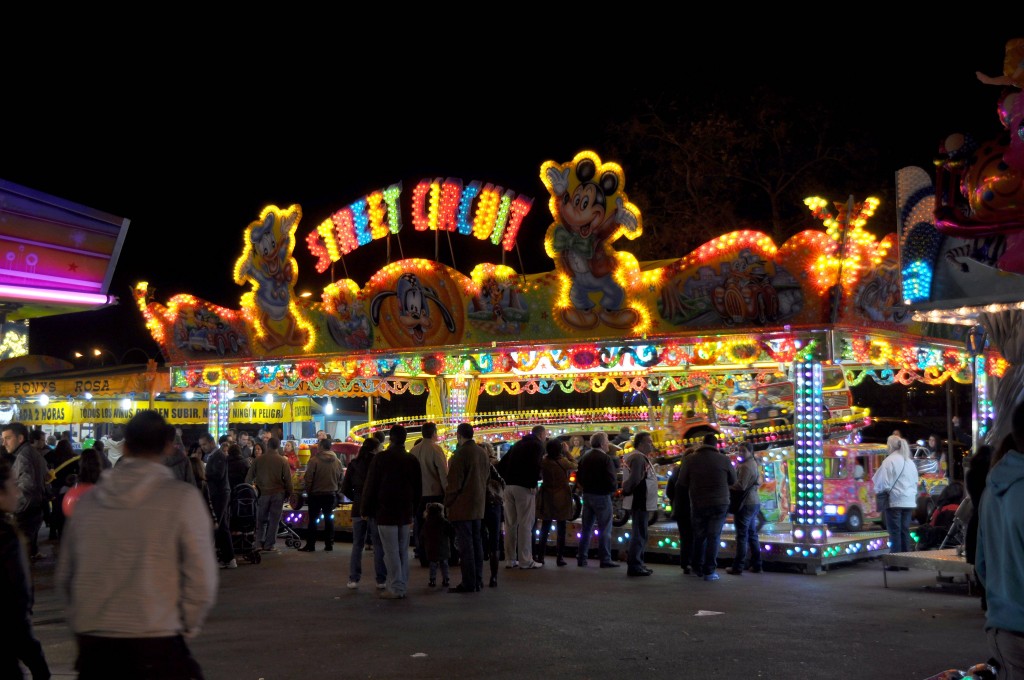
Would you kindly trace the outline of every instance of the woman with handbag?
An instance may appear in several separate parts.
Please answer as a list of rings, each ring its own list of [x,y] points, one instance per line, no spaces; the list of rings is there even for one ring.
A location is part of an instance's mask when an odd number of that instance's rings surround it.
[[[910,531],[911,518],[916,506],[918,479],[917,468],[912,459],[908,442],[895,434],[888,437],[887,444],[889,453],[873,476],[873,481],[877,504],[880,510],[884,509],[885,522],[889,535],[890,553],[900,553],[912,550]],[[891,571],[899,567],[889,567]]]
[[[546,454],[541,463],[542,484],[538,498],[537,515],[541,521],[539,542],[535,551],[535,561],[543,564],[551,523],[555,521],[556,531],[556,564],[561,567],[566,565],[563,555],[565,550],[566,522],[572,518],[573,504],[569,482],[569,472],[576,469],[576,465],[563,456],[561,442],[556,439],[549,439],[546,443]]]

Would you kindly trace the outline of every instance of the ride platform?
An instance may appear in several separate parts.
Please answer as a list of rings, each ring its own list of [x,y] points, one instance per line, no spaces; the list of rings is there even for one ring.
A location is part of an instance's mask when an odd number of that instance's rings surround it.
[[[821,574],[832,566],[880,557],[889,552],[888,535],[886,531],[863,531],[852,533],[830,531],[824,544],[815,545],[796,542],[792,536],[792,524],[787,523],[763,524],[759,534],[763,562],[768,563],[793,565],[804,573]],[[673,560],[678,560],[679,541],[678,528],[673,521],[655,523],[649,527],[647,553],[664,555]],[[735,529],[732,523],[726,523],[720,538],[719,559],[731,559],[735,554]],[[627,524],[621,527],[613,527],[613,545],[624,552],[628,543],[631,526]],[[567,531],[567,544],[577,545],[581,522],[577,519],[574,531]]]
[[[867,530],[853,533],[830,532],[824,544],[819,545],[803,544],[793,540],[791,523],[764,523],[759,533],[763,563],[793,565],[804,573],[821,574],[833,566],[881,557],[889,552],[887,532]],[[677,525],[670,520],[653,524],[649,527],[646,553],[663,556],[670,561],[678,561],[679,539]],[[726,523],[720,539],[719,559],[730,560],[735,554],[735,527],[730,523]],[[335,509],[334,519],[335,531],[343,533],[352,533],[351,505],[344,504]],[[293,528],[303,531],[307,525],[307,512],[305,508],[296,511],[286,506],[282,519]],[[612,541],[613,551],[624,553],[630,537],[631,524],[612,528]],[[568,523],[566,535],[567,548],[578,546],[582,522],[578,519]],[[554,545],[555,533],[552,529],[549,539],[549,548]],[[596,547],[596,540],[590,543],[591,548]]]

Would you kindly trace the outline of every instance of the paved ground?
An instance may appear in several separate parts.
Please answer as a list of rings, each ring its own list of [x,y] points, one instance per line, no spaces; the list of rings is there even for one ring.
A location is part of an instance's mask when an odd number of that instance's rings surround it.
[[[879,559],[844,565],[817,576],[777,569],[735,577],[723,573],[719,582],[707,582],[683,574],[677,565],[652,561],[653,577],[627,578],[623,569],[576,568],[575,564],[557,569],[551,557],[542,571],[499,570],[499,586],[473,595],[451,594],[427,587],[427,570],[413,564],[409,598],[398,601],[379,601],[371,583],[353,591],[345,589],[351,545],[343,541],[330,553],[302,553],[288,549],[255,565],[243,564],[236,570],[222,571],[218,601],[202,634],[191,645],[209,680],[393,678],[522,678],[526,677],[603,678],[867,678],[922,679],[948,668],[964,668],[988,658],[979,601],[958,586],[940,586],[935,573],[915,570],[889,574],[889,589],[884,588]],[[37,588],[36,631],[44,645],[55,678],[73,678],[74,644],[52,586],[54,561],[48,544],[34,574]],[[371,553],[364,553],[364,572],[372,572]]]

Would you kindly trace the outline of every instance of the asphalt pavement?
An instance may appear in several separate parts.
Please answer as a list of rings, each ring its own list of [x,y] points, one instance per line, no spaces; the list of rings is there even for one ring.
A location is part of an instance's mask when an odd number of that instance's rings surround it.
[[[650,558],[653,576],[629,578],[624,569],[599,569],[593,558],[589,567],[556,567],[553,556],[539,570],[499,569],[498,586],[470,594],[453,594],[428,586],[428,571],[413,560],[408,598],[382,601],[372,584],[372,554],[365,551],[363,584],[356,590],[346,589],[351,543],[341,541],[332,552],[305,553],[279,545],[282,553],[267,555],[259,565],[241,562],[237,570],[221,570],[218,600],[202,632],[189,644],[209,680],[305,680],[367,678],[519,678],[529,677],[594,678],[852,678],[924,679],[948,668],[965,668],[988,659],[980,601],[959,584],[941,582],[934,571],[916,570],[890,573],[886,589],[880,559],[836,566],[818,576],[771,564],[764,573],[733,576],[720,569],[721,580],[710,583],[683,573],[678,565]],[[74,640],[53,587],[54,545],[43,542],[43,558],[33,566],[36,594],[35,625],[55,678],[73,678]],[[452,584],[460,582],[458,567],[452,567]]]

